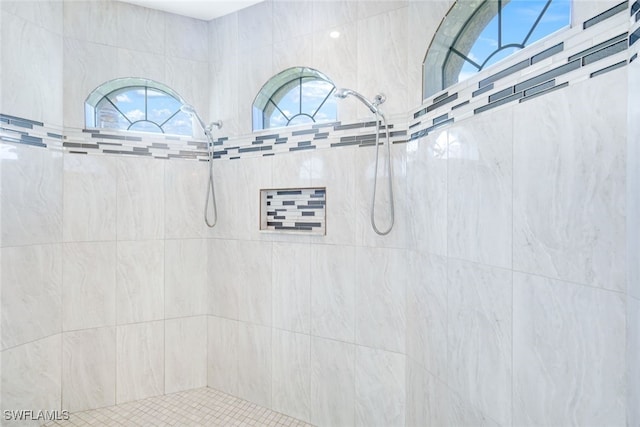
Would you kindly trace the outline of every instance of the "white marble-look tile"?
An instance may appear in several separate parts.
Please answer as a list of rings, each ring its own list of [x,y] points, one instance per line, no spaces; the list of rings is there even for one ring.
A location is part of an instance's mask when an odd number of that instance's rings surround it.
[[[358,18],[358,6],[357,2],[346,0],[333,1],[313,2],[313,27],[314,31],[322,31],[346,24],[353,26]]]
[[[209,38],[209,60],[214,62],[223,62],[218,59],[223,58],[226,59],[236,55],[238,48],[238,13],[232,13],[212,20],[208,22]]]
[[[62,120],[63,38],[59,31],[53,32],[19,17],[3,11],[1,15],[2,25],[0,29],[4,46],[11,47],[3,49],[1,61],[3,70],[2,79],[3,113],[61,126]]]
[[[57,334],[46,338],[12,348],[1,353],[2,373],[0,392],[0,408],[3,412],[3,426],[4,424],[4,410],[61,410],[67,408],[61,408],[61,335]],[[21,426],[29,425],[38,426],[41,422],[15,422],[6,424]]]
[[[164,242],[160,240],[147,241],[117,242],[116,290],[116,312],[117,324],[122,324],[162,319],[164,315]]]
[[[405,356],[401,354],[372,349],[367,347],[357,346],[356,350],[355,387],[356,400],[355,405],[355,425],[365,427],[381,426],[380,427],[405,426],[406,393],[405,386]]]
[[[355,248],[349,246],[311,245],[311,331],[312,335],[324,337],[349,342],[355,342],[355,312],[356,308],[355,291]]]
[[[327,202],[326,209],[326,235],[320,238],[313,238],[313,241],[320,241],[330,244],[355,245],[356,222],[355,173],[355,157],[357,148],[345,148],[338,149],[316,150],[312,155],[311,182],[313,187],[326,187]]]
[[[278,42],[273,44],[272,51],[273,70],[277,73],[292,67],[298,67],[302,64],[311,64],[313,55],[313,38],[310,34]],[[319,118],[316,115],[316,120]]]
[[[273,20],[272,24],[273,38],[273,43],[291,41],[308,34],[312,31],[312,26],[308,25],[313,21],[313,2],[309,1],[275,1],[272,6]],[[299,63],[299,65],[307,65],[307,63]]]
[[[164,350],[165,358],[165,370],[164,393],[170,393],[203,387],[207,386],[207,318],[203,316],[165,320],[165,346]]]
[[[379,149],[378,169],[376,172],[375,155],[375,146],[358,149],[356,156],[356,243],[363,246],[404,248],[407,244],[407,233],[409,229],[409,222],[405,219],[409,217],[408,205],[406,164],[407,154],[405,144],[396,145],[391,147],[391,173],[389,169],[387,146],[385,142]],[[376,194],[374,210],[376,227],[381,232],[387,231],[391,225],[391,217],[392,211],[394,216],[393,227],[387,235],[379,235],[374,231],[371,220],[374,179],[377,175]],[[393,201],[393,212],[392,209],[388,179],[390,172],[392,177]],[[386,141],[386,132],[381,132],[380,142]],[[370,127],[369,133],[375,135],[375,127]]]
[[[448,361],[447,352],[447,295],[448,291],[447,272],[447,259],[442,257],[415,252],[411,252],[408,256],[409,268],[409,276],[407,282],[407,315],[406,354],[424,369],[441,379],[446,378]]]
[[[274,156],[272,160],[272,185],[276,188],[290,188],[307,187],[311,186],[311,181],[313,166],[313,153],[306,151],[287,153],[286,155]]]
[[[640,252],[640,121],[634,119],[640,116],[640,107],[633,96],[628,96],[628,125],[626,162],[627,166],[626,177],[626,204],[627,208],[626,221],[626,238],[627,244],[626,248],[627,254],[626,264],[627,272],[627,294],[640,300],[640,264],[637,257]],[[628,94],[640,93],[640,61],[634,61],[628,67]]]
[[[86,243],[63,243],[62,294],[62,325],[63,331],[92,328],[115,325],[116,321],[116,242],[88,242]]]
[[[626,403],[627,409],[627,425],[637,425],[640,421],[640,407],[636,404],[640,399],[640,362],[637,355],[640,354],[640,301],[634,298],[627,296],[627,333],[626,340],[627,382],[627,399]]]
[[[406,426],[441,426],[452,425],[448,423],[449,396],[450,392],[444,383],[440,381],[433,375],[411,359],[407,357],[406,372]]]
[[[356,343],[379,349],[405,353],[406,311],[406,291],[407,273],[403,262],[406,258],[406,251],[394,249],[357,247],[356,252]]]
[[[232,55],[225,56],[218,53],[212,53],[213,61],[209,63],[209,71],[208,75],[209,83],[209,93],[205,94],[208,102],[208,109],[211,117],[215,117],[215,120],[222,120],[224,128],[224,134],[233,135],[239,135],[247,124],[246,116],[240,116],[239,112],[240,106],[239,94],[240,88],[239,81],[238,60],[238,56],[235,50]],[[227,162],[216,162],[214,166],[218,167],[220,165]],[[217,60],[217,58],[225,58],[224,62]]]
[[[121,403],[153,396],[164,394],[165,367],[164,360],[164,322],[158,321],[127,325],[117,327],[116,348],[117,365],[116,372],[116,403]]]
[[[273,243],[272,266],[273,306],[272,304],[273,327],[308,334],[310,330],[311,314],[310,277],[311,251],[309,244],[279,243]]]
[[[234,320],[230,320],[219,317],[212,316],[208,316],[207,386],[235,395],[238,395],[238,358],[239,354],[238,341],[238,322]]]
[[[625,339],[625,299],[622,294],[520,273],[514,273],[513,361],[514,365],[514,381],[513,424],[522,426],[537,425],[625,425],[626,376]]]
[[[252,50],[258,48],[264,48],[273,44],[273,2],[262,2],[238,11],[238,48],[242,51]]]
[[[64,1],[64,33],[65,37],[73,38],[90,42],[113,46],[117,45],[119,28],[118,15],[118,3],[107,1]]]
[[[275,75],[282,70],[275,70],[273,67],[273,56],[271,47],[267,48],[263,47],[254,48],[246,51],[240,50],[237,56],[238,60],[237,77],[233,80],[238,82],[238,113],[241,118],[238,129],[241,134],[247,134],[253,131],[253,124],[251,119],[253,112],[253,102],[256,96],[264,85]],[[261,64],[257,67],[254,65]]]
[[[208,268],[207,241],[202,239],[183,239],[181,240],[165,240],[164,257],[165,280],[164,295],[164,313],[166,318],[202,315],[207,313],[208,275]]]
[[[441,130],[418,140],[410,141],[407,145],[407,207],[409,214],[400,220],[408,222],[407,244],[409,248],[440,255],[447,255],[447,157],[448,135],[447,130]]]
[[[117,74],[118,60],[118,49],[112,46],[69,37],[65,37],[63,49],[64,59],[63,70],[64,74],[63,87],[64,125],[69,127],[82,128],[86,127],[85,118],[85,108],[84,103],[89,94],[102,84],[121,74]],[[107,2],[65,2],[65,4],[95,4]]]
[[[105,328],[91,329],[62,333],[62,407],[71,412],[80,411],[114,405],[116,389],[116,331],[114,326]]]
[[[117,2],[116,6],[117,12],[117,25],[118,31],[116,35],[117,45],[119,47],[137,50],[144,52],[163,54],[165,53],[165,41],[166,27],[165,20],[171,16],[164,12],[123,2]]]
[[[117,63],[116,68],[117,76],[136,77],[140,77],[157,81],[166,84],[166,77],[165,56],[158,53],[143,52],[127,48],[119,47],[117,50]]]
[[[111,241],[116,239],[116,159],[112,157],[65,154],[64,159],[63,233],[63,240],[67,242],[74,241]]]
[[[503,425],[497,422],[472,405],[457,393],[448,389],[448,407],[447,411],[448,415],[448,420],[447,425],[462,426],[487,427],[499,427]]]
[[[311,337],[311,422],[316,425],[339,426],[353,426],[355,421],[355,364],[356,350],[355,345],[327,339]]]
[[[311,376],[310,361],[311,336],[273,329],[272,342],[272,409],[284,413],[305,421],[310,421],[310,380]]]
[[[61,296],[62,292],[62,250],[61,245],[44,245],[7,248],[3,248],[1,252],[1,267],[2,286],[1,290],[2,340],[2,350],[36,340],[61,332],[62,320]]]
[[[165,55],[172,57],[176,57],[201,61],[206,61],[208,57],[208,25],[206,21],[172,14],[168,16],[165,22]]]
[[[626,181],[625,174],[627,99],[624,69],[618,69],[587,82],[580,83],[523,104],[514,113],[514,128],[518,130],[514,140],[514,220],[513,263],[516,270],[563,280],[617,290],[625,289],[625,247]]]
[[[272,401],[272,348],[271,329],[266,327],[243,322],[238,322],[238,396],[255,403],[267,407],[271,407]]]
[[[375,0],[362,3],[358,1],[358,15],[359,19],[365,19],[377,15],[400,8],[406,7],[410,1],[407,0]]]
[[[448,227],[448,256],[505,268],[511,268],[512,234],[512,159],[513,129],[512,110],[501,110],[480,115],[454,125],[448,129],[448,205],[447,209]]]
[[[402,7],[358,21],[358,47],[357,52],[358,64],[368,64],[368,66],[358,66],[358,91],[369,97],[381,92],[387,94],[387,99],[381,109],[386,115],[401,113],[406,115],[407,83],[407,19],[407,7]],[[372,113],[363,105],[360,109],[360,117],[368,116]],[[384,66],[380,66],[380,55],[384,51]]]
[[[21,1],[13,1],[3,1],[0,7],[2,11],[18,16],[28,21],[53,32],[61,34],[63,30],[63,3],[56,1],[29,2]]]
[[[220,317],[232,319],[238,319],[238,315],[240,300],[240,289],[236,284],[237,280],[235,269],[239,260],[243,258],[240,251],[238,242],[235,240],[212,239],[208,241],[208,260],[207,264],[208,268],[208,284],[207,288],[208,300],[208,313]]]
[[[117,159],[118,172],[117,179],[117,240],[151,239],[164,237],[164,171],[165,163],[154,159],[122,158]]]
[[[206,196],[208,176],[208,165],[203,162],[172,160],[165,165],[165,238],[194,238],[205,237],[208,232],[204,219],[204,211]],[[216,193],[216,198],[219,205],[218,214],[225,206],[225,201]],[[210,202],[209,215],[210,222],[216,219]]]
[[[451,388],[455,391],[468,403],[501,424],[508,425],[511,419],[511,391],[512,369],[511,357],[512,339],[512,275],[511,271],[450,259],[448,273],[448,346],[447,350],[448,366],[448,376]]]
[[[62,154],[51,150],[18,145],[7,144],[3,142],[3,148],[6,147],[10,155],[2,156],[0,163],[1,184],[0,211],[2,219],[0,240],[3,246],[10,246],[61,242],[62,235],[62,201],[63,191]]]

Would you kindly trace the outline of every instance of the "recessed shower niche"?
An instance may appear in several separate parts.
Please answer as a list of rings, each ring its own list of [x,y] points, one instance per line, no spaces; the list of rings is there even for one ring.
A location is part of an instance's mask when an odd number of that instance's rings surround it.
[[[313,188],[298,188],[260,189],[261,210],[260,215],[260,231],[326,235],[326,187],[315,187]]]

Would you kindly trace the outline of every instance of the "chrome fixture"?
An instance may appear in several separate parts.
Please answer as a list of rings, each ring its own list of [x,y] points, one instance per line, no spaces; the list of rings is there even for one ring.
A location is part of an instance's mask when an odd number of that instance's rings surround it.
[[[206,198],[204,212],[204,219],[207,226],[211,228],[215,226],[217,222],[217,208],[214,185],[213,172],[213,158],[214,142],[211,132],[214,126],[220,129],[222,126],[222,121],[218,121],[212,122],[207,126],[192,105],[188,104],[185,104],[180,107],[182,112],[189,114],[197,120],[203,130],[208,142],[207,147],[208,154],[209,172]],[[209,222],[208,213],[210,199],[212,202],[213,213],[214,217],[213,222]]]
[[[371,205],[371,224],[374,231],[380,235],[387,235],[393,227],[394,223],[394,203],[393,196],[391,156],[389,130],[386,118],[383,113],[379,110],[379,106],[386,101],[386,96],[381,93],[376,95],[372,101],[370,101],[358,92],[350,89],[341,88],[336,90],[334,94],[337,97],[343,99],[350,95],[358,99],[369,108],[376,118],[376,146],[375,169],[374,176],[373,193]],[[380,117],[384,123],[386,133],[387,149],[388,175],[388,184],[390,200],[390,219],[391,223],[387,229],[382,231],[378,228],[375,222],[375,204],[377,189],[378,163],[379,163],[380,129],[381,124]]]

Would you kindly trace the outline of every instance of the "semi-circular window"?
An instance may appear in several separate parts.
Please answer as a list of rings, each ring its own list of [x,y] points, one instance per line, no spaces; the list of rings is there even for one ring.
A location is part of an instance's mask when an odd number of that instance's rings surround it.
[[[99,128],[148,132],[191,136],[193,134],[192,117],[180,109],[184,102],[177,93],[165,85],[148,79],[134,78],[121,78],[106,82],[97,88],[90,94],[85,102],[85,119],[87,128]]]
[[[303,67],[294,67],[283,71],[271,78],[262,88],[253,102],[253,130],[257,130],[309,123],[328,121],[335,121],[337,116],[336,102],[332,95],[335,90],[335,85],[325,75],[314,69]]]
[[[423,63],[423,99],[471,76],[548,35],[570,24],[570,0],[465,0],[456,2],[440,25]]]

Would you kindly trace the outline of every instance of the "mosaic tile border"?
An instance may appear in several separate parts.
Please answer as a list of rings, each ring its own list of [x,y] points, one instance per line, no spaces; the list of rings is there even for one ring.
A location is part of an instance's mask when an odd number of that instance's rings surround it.
[[[622,67],[637,59],[640,42],[640,0],[631,3],[624,1],[575,27],[559,33],[528,49],[529,57],[516,54],[505,62],[503,68],[491,75],[462,82],[425,101],[422,106],[409,114],[409,119],[403,114],[388,118],[391,144],[399,144],[421,138],[436,130],[460,120],[515,102],[521,103]],[[163,159],[179,158],[207,161],[207,140],[197,138],[89,129],[62,129],[29,119],[0,114],[0,141],[41,147],[60,148],[66,152],[81,154],[127,155]],[[311,126],[267,130],[237,137],[219,137],[214,142],[214,159],[228,159],[233,160],[309,150],[350,146],[367,147],[375,144],[376,122],[371,120],[354,123],[335,122],[315,124]],[[379,134],[384,141],[385,129],[383,125]],[[630,27],[629,31],[623,33],[619,29]]]

